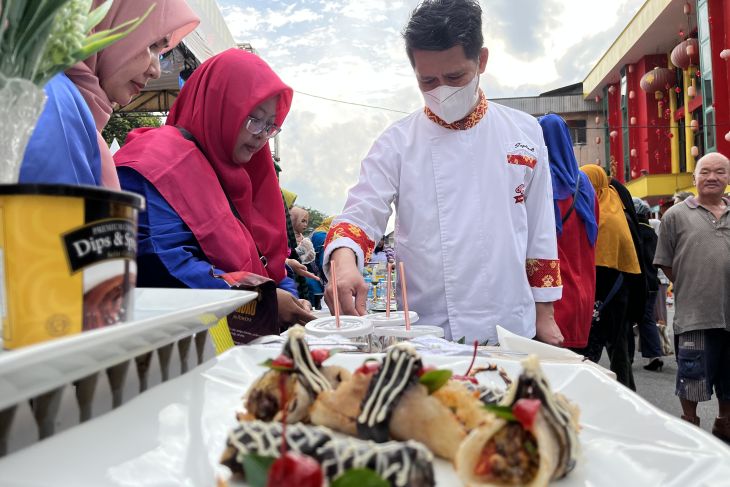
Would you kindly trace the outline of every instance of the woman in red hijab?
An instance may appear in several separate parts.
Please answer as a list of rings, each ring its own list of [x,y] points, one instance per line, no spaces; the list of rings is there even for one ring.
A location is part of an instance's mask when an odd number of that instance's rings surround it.
[[[125,144],[114,156],[122,188],[142,194],[147,200],[147,211],[139,216],[138,285],[151,287],[227,288],[228,284],[212,275],[245,271],[267,277],[279,283],[286,277],[285,259],[288,254],[284,206],[267,140],[277,134],[290,108],[292,92],[259,56],[237,49],[230,49],[213,57],[198,67],[183,87],[162,128],[138,129],[129,134]],[[313,318],[291,294],[278,290],[280,320],[286,323],[305,322]]]

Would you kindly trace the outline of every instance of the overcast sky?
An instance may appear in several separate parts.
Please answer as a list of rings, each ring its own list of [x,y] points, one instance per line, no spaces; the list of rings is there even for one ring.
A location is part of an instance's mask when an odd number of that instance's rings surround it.
[[[316,208],[328,214],[340,213],[349,187],[357,182],[360,162],[380,133],[393,122],[423,105],[400,33],[417,1],[411,0],[217,0],[236,42],[249,42],[295,92],[292,108],[280,134],[282,175],[282,186],[299,194],[297,204]],[[481,85],[488,98],[537,95],[542,92],[581,81],[641,6],[644,0],[481,0],[484,16],[485,43],[491,53]],[[324,100],[310,96],[314,95],[394,110],[367,108]]]

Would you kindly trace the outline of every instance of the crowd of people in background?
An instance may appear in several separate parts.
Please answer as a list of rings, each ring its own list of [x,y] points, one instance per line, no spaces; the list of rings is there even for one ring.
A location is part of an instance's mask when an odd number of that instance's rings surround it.
[[[199,20],[183,0],[116,2],[102,27],[110,29],[144,13],[153,2],[158,7],[136,32],[53,79],[46,88],[49,100],[29,145],[21,171],[21,182],[93,185],[136,192],[146,197],[147,207],[139,216],[138,286],[229,288],[232,274],[255,274],[275,284],[279,329],[313,320],[312,308],[321,308],[323,297],[332,308],[331,262],[337,262],[339,300],[344,313],[366,314],[362,267],[370,263],[405,262],[408,266],[409,303],[429,324],[442,326],[447,339],[462,337],[495,345],[497,323],[520,335],[571,349],[598,363],[605,347],[612,370],[623,385],[636,390],[632,369],[637,333],[645,370],[662,372],[665,354],[677,353],[677,390],[686,420],[698,425],[697,403],[717,396],[720,411],[712,432],[730,442],[730,201],[723,194],[729,182],[730,162],[721,154],[708,154],[698,161],[694,172],[697,194],[681,193],[660,206],[657,219],[646,201],[636,199],[599,165],[578,165],[566,122],[553,113],[536,120],[529,115],[487,101],[479,83],[489,56],[483,44],[480,3],[472,0],[425,0],[414,11],[403,33],[408,57],[426,106],[389,127],[374,144],[340,214],[325,219],[310,232],[309,212],[294,205],[295,195],[282,191],[268,141],[280,132],[292,104],[293,90],[258,56],[235,48],[206,60],[184,84],[162,127],[133,130],[113,158],[100,134],[115,105],[124,105],[160,72],[159,57],[194,29]],[[394,204],[397,210],[396,257],[383,236]],[[673,344],[669,341],[667,311],[670,285],[675,309]]]

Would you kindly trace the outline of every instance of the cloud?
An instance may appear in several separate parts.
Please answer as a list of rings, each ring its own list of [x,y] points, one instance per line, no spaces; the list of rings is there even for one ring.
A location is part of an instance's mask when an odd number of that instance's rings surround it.
[[[483,7],[483,21],[488,39],[501,39],[504,45],[506,45],[513,59],[519,58],[524,62],[528,62],[546,53],[546,47],[544,41],[552,26],[559,17],[563,9],[562,5],[556,0],[549,1],[521,0],[496,0]]]
[[[279,75],[296,91],[293,105],[280,136],[280,150],[283,186],[299,194],[298,203],[333,215],[342,209],[348,189],[357,182],[360,162],[380,133],[404,114],[331,101],[309,95],[408,112],[420,109],[423,103],[405,53],[400,33],[417,0],[218,0],[229,28],[238,42],[250,42]],[[490,48],[490,59],[481,83],[488,97],[532,96],[547,90],[581,81],[594,63],[641,5],[643,0],[492,0],[483,2],[485,43]]]

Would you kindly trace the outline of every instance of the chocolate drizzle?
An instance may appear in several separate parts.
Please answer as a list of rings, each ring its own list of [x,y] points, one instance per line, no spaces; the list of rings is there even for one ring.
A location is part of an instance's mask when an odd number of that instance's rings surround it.
[[[354,438],[335,438],[332,431],[324,427],[307,426],[299,423],[288,425],[285,433],[289,450],[301,454],[311,456],[319,462],[326,477],[332,481],[347,470],[354,468],[370,468],[391,484],[398,487],[429,487],[435,485],[433,466],[433,455],[426,447],[416,441],[400,442],[393,441],[381,444],[359,440]],[[243,473],[242,464],[245,456],[251,454],[262,456],[279,457],[282,432],[282,426],[279,422],[271,423],[259,421],[243,421],[228,435],[227,447],[221,462],[235,473]]]
[[[288,339],[283,348],[283,354],[289,357],[293,360],[297,379],[307,390],[313,398],[325,390],[332,390],[332,385],[322,373],[314,361],[304,338],[305,332],[303,327],[298,325],[288,329]]]
[[[560,456],[556,470],[551,478],[556,479],[564,477],[575,468],[580,446],[576,430],[572,424],[572,416],[566,401],[562,398],[558,398],[552,391],[539,366],[539,362],[535,356],[530,356],[523,363],[524,369],[518,379],[516,386],[509,397],[505,399],[506,404],[513,405],[519,399],[523,398],[540,400],[543,407],[541,411],[552,432],[556,437],[560,446]]]
[[[243,421],[233,430],[228,435],[227,448],[221,463],[227,466],[235,473],[243,473],[242,463],[245,456],[251,454],[268,457],[279,457],[281,450],[281,442],[283,427],[280,422],[257,421]],[[316,450],[333,438],[333,431],[323,427],[309,427],[299,423],[288,425],[286,429],[286,443],[290,450],[301,454],[315,457]]]
[[[417,373],[422,367],[421,359],[412,347],[404,342],[393,347],[386,355],[382,366],[372,379],[367,393],[361,405],[361,412],[357,419],[357,431],[360,438],[369,439],[381,443],[389,440],[389,421],[394,409],[402,395],[409,386],[417,382]]]
[[[354,468],[367,468],[372,469],[391,485],[398,487],[424,487],[436,485],[433,470],[433,455],[428,449],[418,442],[412,441],[403,442],[391,441],[379,444],[352,438],[343,438],[328,442],[317,450],[317,456],[325,475],[329,478],[335,478],[347,470]]]

